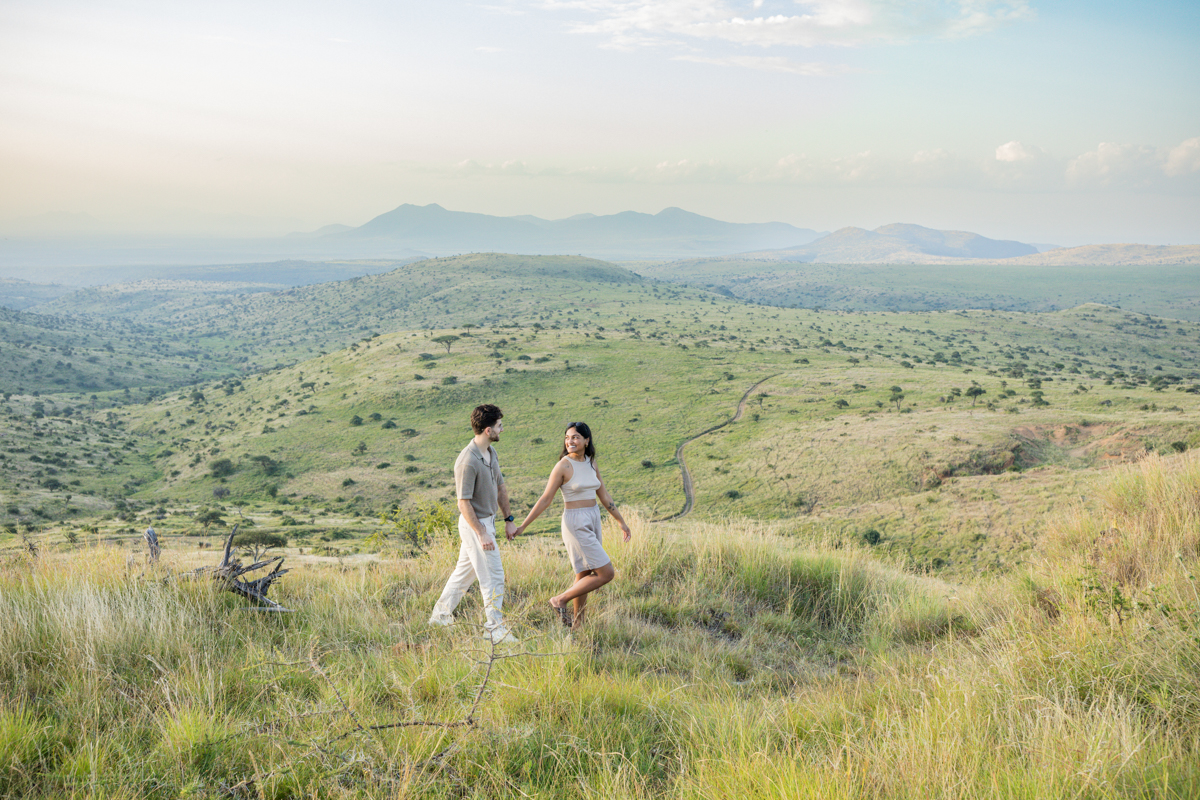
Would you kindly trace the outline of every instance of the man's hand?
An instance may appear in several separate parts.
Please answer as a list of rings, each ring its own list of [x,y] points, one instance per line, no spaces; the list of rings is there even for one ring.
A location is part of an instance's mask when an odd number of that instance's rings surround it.
[[[513,522],[505,522],[505,532],[506,538],[510,541],[514,539],[518,534],[518,526]]]
[[[477,533],[480,540],[481,546],[484,551],[492,551],[496,549],[496,545],[492,537],[488,536],[486,532],[482,533]]]

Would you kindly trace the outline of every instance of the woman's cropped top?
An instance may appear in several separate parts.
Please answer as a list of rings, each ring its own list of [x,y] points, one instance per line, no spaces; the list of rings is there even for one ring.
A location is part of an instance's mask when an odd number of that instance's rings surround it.
[[[572,478],[561,486],[565,503],[596,499],[596,490],[601,487],[601,482],[590,459],[579,462],[564,456],[564,459],[568,460],[573,470]]]

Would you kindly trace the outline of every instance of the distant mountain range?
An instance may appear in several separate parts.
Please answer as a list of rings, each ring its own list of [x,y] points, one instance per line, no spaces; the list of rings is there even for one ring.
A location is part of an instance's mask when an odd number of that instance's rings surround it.
[[[628,211],[606,216],[582,214],[559,220],[548,220],[528,215],[505,217],[448,210],[436,204],[422,206],[404,204],[358,227],[328,226],[312,234],[292,234],[315,238],[328,243],[343,242],[360,246],[370,241],[438,255],[465,252],[497,252],[535,254],[580,254],[612,260],[678,258],[801,245],[819,238],[823,233],[782,223],[729,223],[670,207],[654,215]]]
[[[670,207],[654,215],[629,211],[608,215],[582,214],[553,221],[529,215],[503,217],[447,210],[439,205],[404,204],[357,227],[336,224],[274,238],[131,237],[82,234],[78,236],[0,237],[0,277],[83,287],[152,278],[301,285],[390,270],[396,263],[430,257],[489,252],[534,255],[579,255],[611,261],[671,261],[717,257],[799,263],[876,264],[998,263],[1040,265],[1091,264],[1200,264],[1200,246],[1093,245],[1069,248],[992,239],[970,232],[937,230],[912,224],[893,223],[871,230],[849,226],[828,234],[779,222],[734,224]],[[37,301],[26,289],[9,286],[1,293],[16,305]]]
[[[783,261],[837,263],[918,263],[927,261],[930,256],[959,259],[1006,259],[1039,253],[1038,246],[1009,240],[994,240],[971,232],[934,230],[913,224],[895,223],[870,230],[854,227],[845,227],[805,245],[771,251],[745,254],[745,257],[757,257]]]

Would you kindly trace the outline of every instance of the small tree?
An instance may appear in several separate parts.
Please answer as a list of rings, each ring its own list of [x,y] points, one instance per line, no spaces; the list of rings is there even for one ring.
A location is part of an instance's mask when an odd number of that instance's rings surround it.
[[[890,390],[891,394],[888,401],[895,403],[898,411],[905,396],[902,387],[898,386],[892,386]]]
[[[451,334],[441,335],[430,340],[446,347],[447,354],[449,354],[451,347],[454,342],[459,341],[461,337]]]
[[[241,549],[243,553],[250,557],[255,561],[259,561],[270,549],[286,547],[288,538],[281,534],[264,531],[250,531],[236,534],[233,541],[233,545]]]
[[[980,396],[986,394],[986,391],[982,386],[974,385],[966,390],[965,394],[972,399],[972,405],[974,406]]]
[[[195,521],[203,525],[203,528],[206,534],[210,526],[224,527],[226,523],[221,515],[220,511],[214,508],[208,508],[202,510],[196,514]]]

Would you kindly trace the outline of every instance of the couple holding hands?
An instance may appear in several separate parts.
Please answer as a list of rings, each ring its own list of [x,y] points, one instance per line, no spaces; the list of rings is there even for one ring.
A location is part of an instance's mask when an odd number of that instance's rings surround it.
[[[583,623],[587,594],[611,581],[616,573],[602,545],[601,520],[597,500],[620,525],[625,541],[630,541],[630,529],[618,511],[594,464],[595,452],[590,429],[584,422],[569,423],[565,431],[562,455],[551,472],[545,490],[520,526],[516,525],[509,506],[508,493],[493,445],[503,432],[501,409],[489,404],[475,407],[470,419],[475,436],[457,457],[454,467],[461,544],[458,561],[435,607],[429,623],[442,626],[453,624],[453,610],[477,578],[483,599],[485,619],[484,638],[494,643],[517,643],[503,619],[504,573],[496,542],[496,508],[504,513],[505,537],[511,541],[552,504],[555,494],[561,489],[566,507],[562,519],[562,534],[576,579],[568,589],[548,600],[566,625],[577,631]]]

